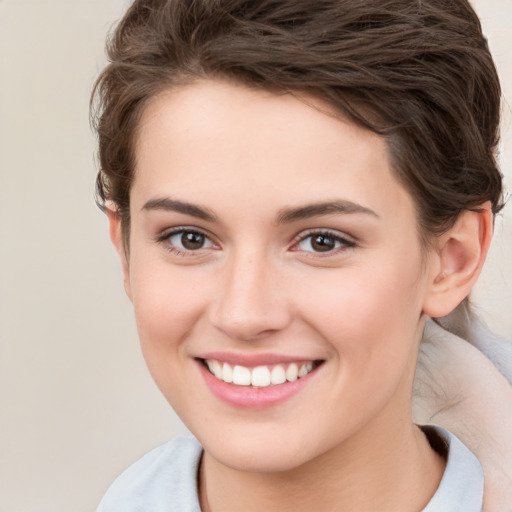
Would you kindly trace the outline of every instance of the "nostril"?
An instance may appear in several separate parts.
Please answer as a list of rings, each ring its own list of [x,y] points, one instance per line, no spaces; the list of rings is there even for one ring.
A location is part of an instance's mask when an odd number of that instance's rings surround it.
[[[269,336],[287,327],[291,321],[291,315],[286,306],[268,302],[256,297],[244,300],[239,298],[229,297],[224,301],[213,306],[209,318],[212,325],[232,340],[239,342],[253,342]]]

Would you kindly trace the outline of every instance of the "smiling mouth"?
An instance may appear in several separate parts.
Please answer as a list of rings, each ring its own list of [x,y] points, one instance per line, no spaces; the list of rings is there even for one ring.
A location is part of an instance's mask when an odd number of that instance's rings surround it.
[[[261,388],[276,386],[288,382],[293,382],[306,376],[317,368],[324,361],[312,361],[271,365],[272,366],[262,365],[251,368],[239,365],[233,365],[213,359],[203,359],[202,361],[211,374],[221,381],[238,386]]]

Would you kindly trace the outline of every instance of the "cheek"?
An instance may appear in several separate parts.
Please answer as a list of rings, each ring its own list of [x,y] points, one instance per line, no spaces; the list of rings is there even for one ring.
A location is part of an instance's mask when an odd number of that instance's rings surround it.
[[[131,267],[130,277],[133,303],[141,344],[146,359],[153,357],[167,361],[175,357],[175,350],[181,347],[185,339],[199,319],[206,303],[205,294],[198,293],[197,287],[191,279],[187,271],[173,271],[172,267],[163,262],[139,260],[136,264]]]
[[[393,359],[389,354],[408,356],[421,314],[422,294],[419,279],[421,268],[418,264],[399,263],[393,258],[386,259],[381,257],[378,266],[365,266],[344,269],[315,281],[315,285],[300,295],[305,298],[301,308],[305,312],[310,323],[314,323],[333,347],[343,361],[351,361],[362,368],[367,367],[373,360],[381,367]]]
[[[149,371],[160,390],[179,415],[185,417],[190,391],[195,388],[190,373],[182,371],[190,364],[190,352],[188,348],[188,341],[201,318],[204,302],[185,272],[172,272],[168,266],[153,262],[148,265],[132,265],[131,272],[132,298],[142,352]]]

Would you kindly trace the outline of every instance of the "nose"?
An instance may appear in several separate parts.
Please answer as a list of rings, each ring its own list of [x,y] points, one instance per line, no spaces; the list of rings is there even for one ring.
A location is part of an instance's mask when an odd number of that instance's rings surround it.
[[[225,273],[226,279],[219,287],[220,294],[210,309],[210,320],[212,324],[230,338],[239,341],[246,341],[260,339],[285,328],[291,321],[291,310],[284,297],[277,270],[273,268],[263,256],[256,253],[249,254],[245,253],[234,257],[226,266]]]

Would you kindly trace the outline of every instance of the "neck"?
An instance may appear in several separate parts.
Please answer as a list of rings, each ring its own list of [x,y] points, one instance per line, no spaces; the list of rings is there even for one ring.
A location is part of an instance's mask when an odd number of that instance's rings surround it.
[[[422,510],[436,491],[444,470],[444,460],[432,450],[424,434],[410,422],[402,422],[403,428],[396,428],[397,422],[393,422],[393,428],[389,428],[390,423],[379,421],[328,452],[300,466],[284,472],[274,473],[254,473],[235,470],[225,466],[205,453],[201,466],[200,491],[202,512],[252,512],[261,511],[298,512],[314,510],[318,512],[330,512],[346,510],[357,510],[361,512]],[[388,429],[382,429],[387,423]]]

